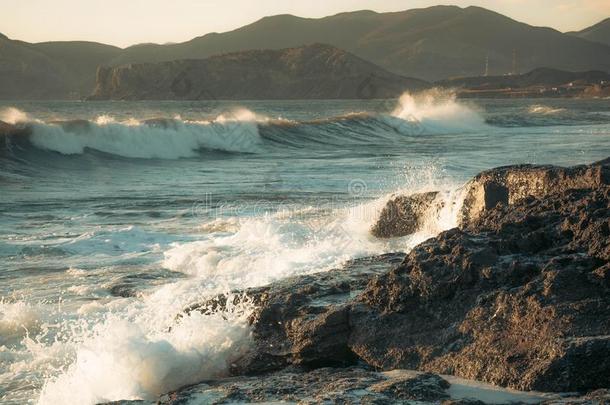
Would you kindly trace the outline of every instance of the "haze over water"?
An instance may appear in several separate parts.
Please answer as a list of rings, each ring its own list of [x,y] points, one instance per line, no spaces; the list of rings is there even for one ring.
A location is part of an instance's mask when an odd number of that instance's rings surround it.
[[[403,96],[400,100],[378,101],[168,102],[0,102],[0,120],[32,126],[31,135],[3,139],[0,148],[0,381],[0,400],[4,403],[92,403],[131,398],[149,398],[187,384],[222,375],[250,343],[246,318],[251,309],[247,303],[224,314],[177,316],[187,306],[222,292],[267,284],[281,278],[336,268],[349,259],[388,252],[407,251],[419,242],[455,225],[455,213],[450,209],[437,218],[430,218],[424,230],[413,236],[385,241],[373,238],[368,231],[380,208],[392,193],[444,189],[447,200],[459,206],[459,186],[478,171],[506,164],[527,163],[568,165],[591,162],[610,156],[610,103],[606,100],[490,100],[456,101],[451,95],[432,92],[420,97]]]

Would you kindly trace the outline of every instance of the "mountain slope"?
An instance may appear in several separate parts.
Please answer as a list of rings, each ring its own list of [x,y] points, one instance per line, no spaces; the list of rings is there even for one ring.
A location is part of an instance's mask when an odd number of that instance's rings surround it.
[[[4,35],[0,35],[0,99],[41,98],[48,98],[65,92],[66,84],[61,67],[53,60],[45,54],[33,48],[25,42],[11,40]]]
[[[604,44],[610,46],[610,18],[607,18],[592,26],[577,32],[573,32],[567,33],[587,40]]]
[[[48,42],[32,44],[33,48],[40,51],[48,56],[62,66],[62,70],[69,79],[70,91],[82,95],[86,95],[90,93],[94,85],[95,73],[98,66],[106,63],[120,53],[122,49],[112,46],[93,42],[79,41],[64,41],[60,42]]]
[[[111,63],[116,64],[171,60],[183,58],[204,58],[218,53],[254,49],[278,49],[322,42],[344,49],[396,73],[431,80],[436,80],[454,76],[470,76],[482,74],[488,56],[490,74],[504,74],[513,71],[513,56],[516,55],[517,71],[525,71],[544,66],[567,70],[610,70],[610,47],[595,43],[548,28],[533,27],[513,20],[497,13],[478,7],[435,6],[392,13],[377,13],[370,11],[351,12],[318,19],[309,19],[286,15],[267,17],[231,32],[208,34],[184,43],[168,45],[145,44],[127,48]]]
[[[195,100],[226,99],[340,99],[397,97],[406,90],[418,90],[428,87],[428,83],[392,74],[373,64],[344,51],[324,44],[316,44],[308,46],[278,50],[255,50],[219,55],[204,59],[126,65],[118,67],[100,68],[97,75],[97,84],[92,99],[165,99]]]
[[[94,86],[95,70],[97,66],[106,62],[117,55],[120,49],[112,46],[89,42],[50,42],[34,44],[16,40],[12,40],[0,33],[0,99],[24,99],[79,98],[89,93]]]
[[[368,11],[349,12],[316,19],[282,15],[266,17],[254,23],[229,32],[207,34],[183,43],[162,45],[142,44],[122,49],[106,45],[88,42],[52,42],[33,44],[0,37],[0,98],[78,98],[90,93],[95,81],[95,70],[98,65],[117,65],[205,58],[223,53],[259,49],[283,49],[318,43],[326,43],[354,54],[396,74],[433,81],[451,78],[483,75],[488,60],[488,75],[525,72],[541,67],[546,67],[569,71],[610,70],[610,45],[590,41],[581,37],[599,40],[610,23],[603,22],[580,33],[568,35],[549,28],[534,27],[479,7],[435,6],[427,8],[388,13]]]

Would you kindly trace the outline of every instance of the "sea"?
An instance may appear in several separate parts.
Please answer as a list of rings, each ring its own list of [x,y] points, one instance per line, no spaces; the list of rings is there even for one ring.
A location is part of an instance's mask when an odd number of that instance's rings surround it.
[[[230,365],[250,350],[252,339],[248,318],[255,306],[246,300],[215,313],[182,315],[185,308],[223,293],[235,294],[288,277],[337,269],[351,259],[409,250],[421,242],[457,225],[462,186],[477,172],[506,164],[585,164],[610,156],[610,99],[552,99],[460,100],[450,93],[436,90],[391,100],[225,101],[141,101],[91,102],[69,101],[0,101],[0,120],[29,129],[26,133],[0,137],[0,404],[88,404],[125,399],[150,399],[181,386],[228,375]],[[385,203],[394,195],[436,190],[448,201],[441,213],[427,219],[418,233],[400,238],[376,239],[369,232]]]

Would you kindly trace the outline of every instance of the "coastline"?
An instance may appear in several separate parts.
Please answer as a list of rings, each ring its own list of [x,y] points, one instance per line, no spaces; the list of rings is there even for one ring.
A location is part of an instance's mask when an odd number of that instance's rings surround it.
[[[610,375],[610,265],[610,158],[599,162],[568,168],[526,165],[502,167],[482,172],[465,185],[459,227],[441,233],[417,246],[400,262],[400,253],[355,260],[343,268],[322,273],[295,277],[204,302],[185,311],[221,311],[228,301],[252,300],[257,308],[250,317],[255,347],[230,367],[233,377],[205,382],[161,396],[158,403],[175,404],[197,399],[201,403],[280,401],[307,403],[408,403],[415,400],[425,403],[465,404],[504,403],[594,403],[610,400],[607,382]],[[426,211],[413,211],[409,205],[401,211],[392,210],[394,221],[412,220],[404,216],[428,215],[436,209],[432,202]],[[526,394],[500,388],[534,391]],[[477,384],[474,380],[496,385]]]

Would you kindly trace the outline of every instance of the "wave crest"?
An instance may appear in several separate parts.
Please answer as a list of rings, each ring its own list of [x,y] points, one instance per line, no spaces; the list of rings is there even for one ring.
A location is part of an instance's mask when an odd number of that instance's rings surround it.
[[[7,149],[11,150],[11,143],[19,143],[25,150],[29,146],[66,155],[78,155],[90,150],[129,158],[162,159],[197,158],[201,151],[218,151],[234,153],[260,153],[266,150],[293,148],[305,149],[323,146],[368,145],[391,144],[404,141],[403,135],[412,136],[471,132],[485,129],[486,125],[479,113],[473,108],[457,101],[454,94],[434,90],[416,94],[405,93],[401,96],[397,106],[391,114],[377,114],[365,112],[348,113],[340,116],[301,121],[293,121],[282,118],[268,118],[244,108],[230,110],[210,120],[185,120],[180,117],[139,120],[135,118],[119,121],[112,116],[102,115],[92,120],[51,121],[45,122],[31,119],[24,113],[14,108],[6,109],[1,117],[8,123],[8,135],[27,134],[26,138],[13,136],[7,143]]]
[[[201,150],[211,150],[248,153],[259,151],[262,142],[255,122],[223,119],[222,121],[194,122],[178,120],[150,120],[141,122],[133,121],[119,123],[106,116],[93,121],[76,121],[58,122],[49,124],[33,123],[30,141],[37,148],[61,153],[66,155],[82,154],[88,149],[130,158],[151,158],[172,159],[197,156]]]
[[[448,133],[458,133],[474,131],[478,131],[487,127],[481,114],[473,107],[458,101],[454,92],[437,89],[432,89],[417,94],[405,93],[400,97],[397,106],[391,115],[419,128],[421,133],[431,134]]]

